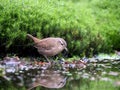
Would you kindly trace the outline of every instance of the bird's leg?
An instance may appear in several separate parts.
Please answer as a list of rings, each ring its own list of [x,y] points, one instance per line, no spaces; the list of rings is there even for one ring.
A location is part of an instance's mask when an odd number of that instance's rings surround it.
[[[52,63],[47,57],[46,55],[43,55],[47,61],[49,65],[48,67],[50,68]]]
[[[43,55],[47,61],[48,62],[50,63],[50,61],[47,57],[46,55]]]

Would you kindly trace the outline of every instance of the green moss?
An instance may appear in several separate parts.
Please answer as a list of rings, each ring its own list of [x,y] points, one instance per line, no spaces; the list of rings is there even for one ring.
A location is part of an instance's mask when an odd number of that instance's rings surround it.
[[[77,55],[79,56],[85,50],[87,55],[91,55],[91,51],[90,48],[93,48],[92,53],[101,52],[110,52],[115,49],[120,49],[120,36],[119,38],[120,32],[120,7],[119,9],[120,4],[119,0],[112,0],[114,1],[106,0],[75,0],[16,0],[1,0],[0,5],[0,45],[6,49],[4,50],[8,50],[12,47],[13,47],[17,45],[21,45],[22,47],[18,47],[23,49],[22,45],[28,45],[28,42],[26,38],[26,33],[31,33],[31,34],[40,38],[49,37],[49,36],[60,37],[64,38],[67,41],[69,50],[70,51],[70,55]]]

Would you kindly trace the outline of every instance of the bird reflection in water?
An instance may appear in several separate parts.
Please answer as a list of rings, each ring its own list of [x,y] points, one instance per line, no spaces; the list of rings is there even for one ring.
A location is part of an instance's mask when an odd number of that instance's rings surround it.
[[[8,83],[11,82],[15,87],[16,88],[24,87],[28,90],[34,89],[35,88],[39,86],[41,86],[47,88],[61,88],[66,84],[67,76],[69,75],[65,74],[72,71],[70,70],[78,70],[78,71],[85,67],[87,63],[85,61],[77,60],[72,61],[72,62],[61,60],[58,63],[57,61],[51,62],[51,63],[50,67],[48,62],[43,62],[35,60],[36,61],[30,62],[29,60],[27,61],[23,59],[19,59],[18,57],[6,57],[6,58],[0,62],[1,71],[4,73],[1,73],[2,79],[5,79]],[[5,88],[7,87],[3,87],[1,88]],[[14,72],[13,70],[14,68]]]
[[[67,83],[66,82],[67,77],[63,75],[62,75],[60,71],[46,70],[42,70],[40,75],[37,75],[35,78],[34,82],[32,82],[32,83],[28,85],[28,89],[26,90],[30,90],[38,86],[42,86],[48,88],[60,88],[65,87],[63,86]]]

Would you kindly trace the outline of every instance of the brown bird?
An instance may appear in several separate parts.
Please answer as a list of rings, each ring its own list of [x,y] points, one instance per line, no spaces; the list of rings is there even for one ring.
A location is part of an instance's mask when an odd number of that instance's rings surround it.
[[[31,36],[33,35],[28,34],[26,35],[34,41],[34,47],[37,48],[37,49],[39,53],[40,54],[44,56],[47,60],[47,62],[48,60],[49,62],[48,57],[54,56],[58,54],[64,50],[68,51],[67,46],[67,45],[66,41],[62,38],[48,37],[49,38],[39,39],[38,38]]]

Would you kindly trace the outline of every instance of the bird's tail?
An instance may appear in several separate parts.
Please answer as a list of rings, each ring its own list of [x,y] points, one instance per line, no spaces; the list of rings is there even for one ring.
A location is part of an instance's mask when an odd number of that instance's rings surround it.
[[[26,35],[33,40],[35,44],[36,43],[40,41],[41,40],[29,34]]]

